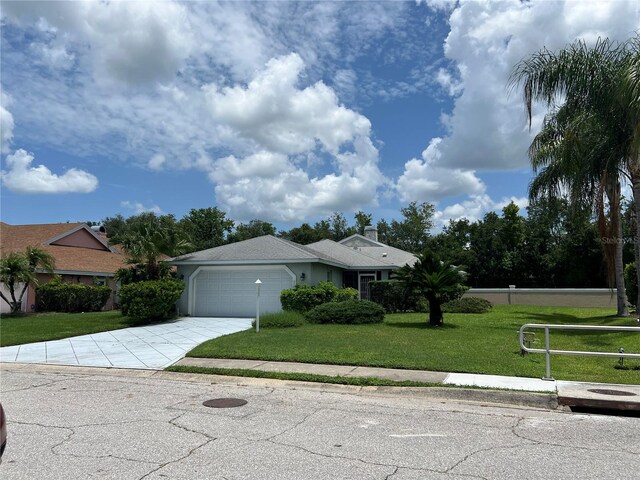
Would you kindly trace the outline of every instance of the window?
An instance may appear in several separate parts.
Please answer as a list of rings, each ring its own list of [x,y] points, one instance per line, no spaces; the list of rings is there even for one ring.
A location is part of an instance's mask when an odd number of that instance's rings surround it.
[[[327,282],[332,282],[333,272],[330,270],[328,270],[327,273]]]

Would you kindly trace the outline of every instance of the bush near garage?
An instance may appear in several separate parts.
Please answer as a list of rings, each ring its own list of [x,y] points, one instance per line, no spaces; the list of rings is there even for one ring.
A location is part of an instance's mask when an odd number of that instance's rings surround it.
[[[280,295],[280,299],[283,310],[304,313],[319,305],[329,302],[338,302],[358,297],[358,291],[350,288],[344,289],[338,289],[332,282],[322,282],[312,286],[306,285],[297,285],[293,288],[283,290]]]
[[[59,276],[55,276],[53,280],[46,284],[40,286],[36,288],[37,308],[39,311],[62,312],[73,313],[102,311],[112,292],[111,288],[107,286],[88,285],[63,282]]]
[[[300,313],[291,311],[284,311],[280,312],[263,314],[260,318],[260,328],[280,328],[297,327],[307,323],[304,316]],[[255,319],[251,324],[255,328]]]
[[[124,285],[120,290],[119,295],[122,314],[140,320],[149,321],[170,318],[175,314],[175,305],[184,290],[185,286],[182,281],[174,279],[165,279],[163,280],[145,281]]]
[[[312,309],[305,314],[306,319],[311,323],[326,324],[353,324],[382,323],[384,319],[384,309],[379,305],[373,302],[365,300],[349,300],[342,302],[331,302],[320,305]]]
[[[488,312],[493,306],[491,302],[485,299],[477,297],[467,297],[450,301],[442,305],[442,311],[446,313],[474,313],[479,314]]]

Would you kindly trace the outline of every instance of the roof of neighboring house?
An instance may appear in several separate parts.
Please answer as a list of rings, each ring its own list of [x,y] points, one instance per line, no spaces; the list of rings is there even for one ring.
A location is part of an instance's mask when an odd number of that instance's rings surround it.
[[[382,243],[363,236],[356,234],[337,242],[348,247],[355,247],[363,254],[378,259],[382,259],[389,263],[399,266],[403,266],[407,264],[412,265],[416,262],[417,257],[411,253]]]
[[[380,250],[373,250],[369,253],[363,252],[364,248],[358,247],[354,248],[329,240],[324,240],[308,245],[302,245],[269,235],[268,235],[179,256],[172,259],[169,263],[176,264],[262,264],[287,263],[320,262],[344,268],[367,268],[392,269],[406,264],[415,262],[415,258],[412,254],[392,249],[405,255],[395,254],[393,258],[386,258]],[[403,261],[395,264],[395,260]]]
[[[325,239],[308,245],[305,247],[326,255],[349,267],[372,268],[393,268],[397,266],[381,256],[376,258],[361,252],[359,247],[350,247],[342,245],[329,239]]]
[[[13,252],[24,252],[27,246],[38,247],[52,255],[55,260],[55,272],[85,272],[89,275],[99,273],[108,274],[126,266],[124,262],[124,255],[114,247],[110,247],[105,239],[95,233],[85,223],[68,223],[17,225],[10,225],[0,221],[0,255],[4,256]]]

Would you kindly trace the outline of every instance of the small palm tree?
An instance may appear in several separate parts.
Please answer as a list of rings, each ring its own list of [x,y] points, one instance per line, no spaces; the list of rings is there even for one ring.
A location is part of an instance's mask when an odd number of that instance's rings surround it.
[[[160,266],[160,262],[163,257],[173,257],[187,252],[191,247],[191,243],[179,233],[170,229],[155,225],[141,225],[122,239],[122,247],[126,254],[128,263],[144,266],[147,279],[152,280],[160,279],[162,270]]]
[[[0,296],[11,308],[11,313],[16,313],[20,312],[23,297],[29,285],[32,284],[37,285],[38,283],[36,272],[39,269],[49,272],[53,271],[55,264],[54,258],[50,254],[43,250],[36,247],[28,247],[24,253],[18,252],[11,253],[0,260],[0,281],[6,285],[9,291],[10,298],[8,298],[0,291]],[[22,288],[19,294],[16,296],[16,290],[22,283]]]
[[[432,251],[426,250],[423,254],[418,256],[418,260],[413,266],[405,265],[395,272],[397,278],[410,288],[418,291],[429,301],[429,326],[441,326],[443,322],[442,304],[445,300],[446,295],[454,292],[460,288],[461,284],[466,278],[466,273],[459,267],[447,264],[439,260]]]

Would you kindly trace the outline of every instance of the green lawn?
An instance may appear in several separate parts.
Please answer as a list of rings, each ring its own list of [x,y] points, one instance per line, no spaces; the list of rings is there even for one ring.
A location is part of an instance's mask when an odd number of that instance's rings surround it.
[[[73,314],[63,313],[45,313],[29,314],[17,317],[7,316],[0,317],[0,346],[6,346],[66,338],[79,335],[95,333],[110,330],[123,328],[136,325],[134,321],[127,317],[123,317],[119,311],[110,311],[108,312],[78,313]]]
[[[514,306],[498,305],[488,314],[445,314],[445,325],[439,328],[431,328],[426,325],[425,314],[395,314],[386,316],[384,324],[372,325],[305,325],[301,327],[278,329],[262,329],[258,335],[252,330],[222,337],[203,343],[187,355],[193,357],[237,358],[371,366],[536,377],[542,377],[545,372],[545,358],[543,354],[519,355],[517,332],[523,323],[589,324],[635,326],[635,318],[613,318],[611,309]],[[618,358],[577,357],[555,355],[551,357],[552,375],[557,379],[617,383],[640,384],[640,370],[619,370],[614,368]],[[573,332],[551,331],[551,347],[574,350],[616,351],[623,346],[628,353],[640,353],[640,334]],[[625,365],[639,367],[640,361],[627,359]],[[536,345],[542,349],[544,334],[540,331],[540,344]]]

